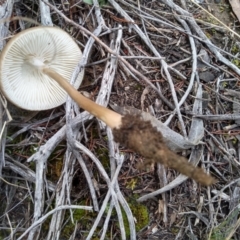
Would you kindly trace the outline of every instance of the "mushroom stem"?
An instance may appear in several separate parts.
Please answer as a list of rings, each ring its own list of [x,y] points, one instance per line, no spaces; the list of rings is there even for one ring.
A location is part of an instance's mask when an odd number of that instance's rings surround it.
[[[85,97],[79,92],[63,77],[52,69],[50,68],[44,67],[42,71],[47,75],[56,81],[70,96],[79,106],[90,113],[104,122],[111,128],[118,128],[121,126],[121,122],[122,116],[119,114],[109,109],[97,104],[89,99]]]

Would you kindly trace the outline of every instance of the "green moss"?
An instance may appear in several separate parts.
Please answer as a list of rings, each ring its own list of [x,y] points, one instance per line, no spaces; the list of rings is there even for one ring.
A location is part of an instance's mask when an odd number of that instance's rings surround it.
[[[148,210],[146,206],[137,202],[135,201],[137,200],[130,200],[129,206],[135,219],[135,225],[137,233],[139,231],[146,226],[149,222],[149,215]],[[126,235],[127,238],[129,238],[130,234],[130,230],[128,221],[126,213],[123,210],[123,219]]]
[[[94,153],[101,162],[106,171],[110,169],[109,156],[109,152],[107,148],[103,145],[99,143],[99,131],[97,126],[93,126],[89,132],[90,134],[89,138],[90,138],[92,143],[91,144],[90,150]],[[108,140],[107,135],[103,140],[107,142]]]
[[[210,33],[206,32],[205,33],[206,37],[209,39],[211,39],[212,35]]]
[[[61,237],[68,238],[72,235],[74,230],[76,222],[86,234],[83,238],[86,238],[96,218],[98,213],[84,210],[80,209],[74,209],[73,212],[73,223],[70,218],[70,214],[69,210],[66,210],[64,221],[66,223],[61,232]],[[131,199],[129,205],[135,219],[136,229],[137,233],[139,231],[149,223],[149,216],[148,211],[146,206],[139,203],[137,203],[135,199]],[[122,209],[123,216],[123,220],[125,228],[127,239],[128,239],[130,235],[130,231],[127,216]],[[115,222],[116,217],[116,213],[115,209],[112,213],[112,217],[114,221],[112,221],[112,227],[115,228],[120,226]],[[96,230],[94,235],[91,239],[99,239],[98,233],[102,231],[102,227],[98,227]],[[43,227],[44,231],[46,232],[50,223],[51,217],[44,222]],[[89,200],[85,200],[75,204],[82,205],[89,205]],[[108,231],[105,239],[111,239],[110,233]],[[104,213],[107,214],[107,209]]]
[[[231,49],[231,53],[235,55],[236,54],[237,54],[240,50],[238,46],[239,45],[233,45]]]
[[[237,45],[233,45],[231,49],[231,53],[235,55],[236,54],[239,52],[240,52],[239,46]],[[235,65],[239,68],[240,68],[240,60],[238,59],[234,59],[233,58],[232,63]]]
[[[214,240],[222,240],[226,239],[228,235],[229,235],[232,230],[234,230],[234,224],[233,226],[232,222],[239,214],[240,210],[237,208],[235,208],[223,221],[223,222],[218,225],[218,226],[214,228],[210,234],[209,238],[207,239]]]
[[[238,67],[239,69],[240,67],[240,60],[236,59],[232,60],[232,63]]]
[[[47,170],[48,168],[47,174],[47,178],[52,181],[54,182],[58,181],[61,175],[63,165],[64,161],[64,155],[66,143],[63,141],[56,147],[49,157],[48,161],[47,162]]]
[[[136,83],[134,86],[135,88],[135,90],[140,91],[142,92],[144,88],[143,87],[141,84]]]
[[[177,235],[179,232],[179,227],[173,226],[171,228],[171,233],[174,233],[172,234]]]
[[[136,178],[132,178],[127,182],[126,187],[128,189],[134,190],[137,184],[138,179]]]
[[[103,148],[105,147],[99,145],[97,149],[95,149],[96,154],[99,159],[101,162],[105,170],[109,170],[110,169],[109,156],[109,152],[107,148]]]
[[[70,218],[70,212],[68,209],[66,212],[65,219],[69,221],[68,222],[64,227],[62,232],[62,236],[65,237],[69,238],[73,232],[75,227],[75,224],[78,223],[81,227],[83,229],[86,231],[86,237],[89,231],[92,227],[93,222],[97,215],[97,213],[81,209],[77,209],[73,210],[73,219],[74,223],[73,224]],[[89,203],[87,200],[86,201],[82,201],[79,203],[76,204],[78,205],[88,205]]]
[[[63,165],[63,158],[61,157],[58,158],[55,158],[48,160],[47,165],[48,163],[48,165],[47,169],[48,167],[47,175],[48,179],[55,182],[55,181],[59,181],[58,180],[61,175],[61,173]]]
[[[138,203],[135,204],[130,206],[131,209],[134,216],[136,220],[136,229],[137,233],[139,231],[149,223],[149,215],[148,210],[146,206]]]
[[[238,140],[235,136],[232,140],[232,142],[234,145],[237,144]]]
[[[227,81],[223,81],[222,83],[221,81],[221,85],[224,89],[225,88],[228,86],[228,82]]]

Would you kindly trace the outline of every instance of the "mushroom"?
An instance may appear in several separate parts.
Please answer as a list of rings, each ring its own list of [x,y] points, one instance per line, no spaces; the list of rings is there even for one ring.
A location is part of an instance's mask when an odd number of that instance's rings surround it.
[[[44,110],[54,108],[64,103],[67,97],[67,93],[60,87],[58,83],[54,81],[48,76],[42,72],[43,67],[48,67],[62,75],[65,79],[70,79],[72,73],[82,55],[81,51],[71,36],[61,29],[53,27],[35,27],[21,32],[15,35],[7,44],[1,53],[0,62],[1,81],[0,86],[2,91],[9,101],[21,108],[33,111]],[[73,88],[77,88],[80,86],[83,76],[83,71],[78,76]]]
[[[66,99],[67,93],[81,107],[106,123],[109,127],[113,129],[114,139],[144,156],[147,162],[153,161],[162,163],[164,166],[171,167],[205,185],[209,185],[215,182],[214,178],[206,174],[201,168],[197,168],[187,162],[185,158],[179,156],[168,149],[163,139],[162,134],[153,127],[150,122],[146,122],[139,116],[133,116],[129,115],[123,116],[111,110],[97,104],[84,96],[76,90],[82,79],[82,74],[78,76],[77,83],[73,86],[66,80],[71,78],[71,74],[81,55],[81,53],[74,41],[67,33],[57,28],[51,27],[36,27],[21,32],[11,39],[7,44],[1,55],[0,62],[0,85],[2,90],[10,101],[22,108],[30,110],[41,110],[55,107],[63,103]]]
[[[22,31],[14,36],[7,44],[1,54],[0,63],[0,67],[1,77],[0,86],[5,96],[14,104],[21,108],[29,110],[43,110],[57,107],[65,102],[68,94],[84,109],[103,121],[112,128],[117,127],[121,124],[121,115],[97,104],[85,97],[76,90],[79,86],[83,77],[83,71],[78,77],[76,82],[73,87],[68,81],[82,54],[74,40],[64,31],[55,27],[43,27],[41,26]]]

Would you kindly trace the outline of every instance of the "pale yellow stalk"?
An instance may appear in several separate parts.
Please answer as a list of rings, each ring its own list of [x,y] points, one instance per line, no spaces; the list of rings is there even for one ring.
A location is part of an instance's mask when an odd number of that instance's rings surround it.
[[[85,97],[79,92],[63,77],[52,69],[47,67],[42,70],[46,75],[47,75],[53,79],[58,82],[58,83],[69,95],[79,106],[93,115],[104,122],[105,123],[111,128],[119,128],[121,125],[121,120],[122,116],[119,114],[109,109],[97,104],[89,99]]]

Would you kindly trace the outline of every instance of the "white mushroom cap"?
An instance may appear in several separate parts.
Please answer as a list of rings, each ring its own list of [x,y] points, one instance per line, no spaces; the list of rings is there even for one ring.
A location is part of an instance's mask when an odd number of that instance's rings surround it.
[[[0,61],[0,87],[6,97],[14,104],[21,108],[34,111],[50,109],[58,106],[66,102],[67,94],[59,84],[41,71],[42,67],[45,66],[49,67],[65,78],[70,81],[72,74],[82,55],[81,51],[71,36],[61,29],[54,27],[35,27],[16,34],[7,44],[1,54]],[[74,85],[76,89],[80,86],[84,74],[83,70],[79,75]],[[29,64],[33,59],[34,63]]]

